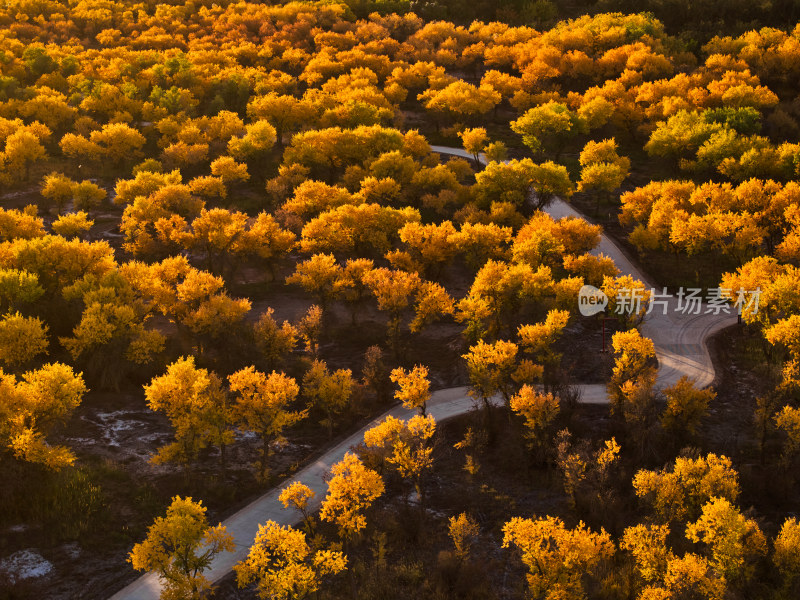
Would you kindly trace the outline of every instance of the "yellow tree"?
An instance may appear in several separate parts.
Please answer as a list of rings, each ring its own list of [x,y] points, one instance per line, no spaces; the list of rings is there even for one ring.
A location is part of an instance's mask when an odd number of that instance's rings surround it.
[[[638,389],[650,390],[655,383],[656,369],[654,365],[655,351],[652,340],[645,338],[636,330],[616,332],[612,338],[615,361],[608,387],[609,394],[613,410],[627,419],[636,420],[638,412],[646,407],[637,406],[634,401],[638,399],[634,394],[632,386]]]
[[[134,169],[134,179],[119,179],[115,186],[115,192],[114,203],[119,205],[122,204],[130,204],[139,196],[147,197],[161,189],[169,186],[180,185],[182,181],[181,173],[177,170],[167,173],[162,173],[160,163],[157,171],[152,169],[142,169],[138,170]]]
[[[556,196],[568,198],[575,192],[566,167],[550,161],[538,164],[527,158],[519,160],[515,159],[503,163],[493,162],[488,164],[484,170],[476,174],[476,184],[473,188],[481,207],[487,207],[492,200],[510,202],[522,208],[531,202],[536,209],[542,210]]]
[[[232,137],[228,143],[228,151],[234,158],[252,161],[262,161],[268,154],[277,139],[275,128],[266,120],[259,120],[247,125],[244,135],[240,137],[236,136]]]
[[[242,246],[241,240],[244,236],[248,217],[243,213],[220,208],[208,209],[203,208],[198,216],[191,221],[191,233],[185,236],[185,246],[189,249],[200,251],[206,258],[206,266],[210,271],[231,276],[230,263],[237,262],[239,252]]]
[[[487,144],[484,151],[487,162],[502,162],[506,160],[508,155],[508,151],[506,146],[501,140]]]
[[[426,272],[435,278],[446,264],[455,256],[458,251],[457,245],[453,243],[453,238],[457,233],[451,221],[443,221],[442,223],[422,224],[414,222],[405,224],[399,231],[400,240],[405,246],[405,250],[410,256],[412,262],[420,266],[419,273]]]
[[[485,128],[474,128],[472,129],[465,129],[459,133],[464,149],[472,155],[476,164],[479,164],[479,154],[485,149],[488,138]]]
[[[356,205],[346,204],[330,209],[313,218],[304,225],[299,246],[303,251],[311,253],[326,252],[344,255],[367,257],[383,256],[391,250],[399,236],[398,232],[405,223],[421,221],[420,213],[414,208],[407,206],[401,209],[386,207],[373,203]]]
[[[719,574],[729,581],[747,582],[753,575],[756,561],[766,553],[767,549],[766,539],[754,519],[747,519],[731,502],[724,498],[713,498],[703,506],[701,515],[697,521],[686,526],[686,537],[693,542],[703,542],[709,550],[711,564]]]
[[[24,305],[33,303],[43,295],[44,291],[39,284],[37,276],[27,272],[14,269],[0,269],[0,306],[4,311],[15,309]]]
[[[294,379],[282,373],[272,372],[269,376],[257,371],[251,366],[231,374],[228,378],[229,386],[236,399],[231,409],[233,420],[243,429],[251,431],[258,435],[262,443],[261,456],[260,475],[265,478],[268,473],[268,462],[271,444],[281,444],[285,442],[284,431],[307,416],[307,410],[293,411],[287,409],[296,399],[299,393],[299,387]]]
[[[47,155],[45,148],[41,143],[49,137],[50,131],[41,124],[39,128],[23,127],[19,129],[6,138],[5,148],[2,154],[2,169],[0,169],[0,179],[6,184],[12,184],[28,180],[30,171],[30,165],[35,162],[44,159]]]
[[[556,220],[543,212],[536,212],[516,234],[511,250],[513,259],[519,262],[525,262],[533,266],[544,264],[557,267],[564,254],[575,254],[591,251],[600,242],[601,226],[593,225],[580,218],[568,217]]]
[[[333,436],[333,429],[337,415],[341,413],[348,406],[355,384],[350,369],[341,369],[331,372],[324,361],[315,360],[304,376],[302,384],[303,394],[315,407],[323,412],[325,416],[321,423],[327,427],[329,437]]]
[[[504,537],[503,548],[516,547],[520,554],[523,564],[528,568],[527,579],[531,597],[549,600],[577,600],[585,597],[584,577],[597,572],[601,564],[614,555],[614,545],[606,531],[594,533],[581,522],[573,529],[569,529],[557,517],[547,517],[534,520],[516,517],[506,523],[503,528]]]
[[[163,600],[200,600],[213,590],[211,583],[203,574],[215,556],[225,551],[232,552],[235,548],[234,539],[222,524],[212,527],[207,523],[206,510],[201,501],[195,502],[188,497],[175,496],[164,517],[158,517],[150,527],[144,541],[135,545],[128,558],[135,570],[156,572],[163,586],[159,597]]]
[[[729,458],[712,454],[698,458],[678,457],[671,468],[658,471],[641,470],[636,473],[633,484],[636,494],[652,507],[660,520],[666,522],[698,518],[704,505],[713,498],[723,498],[731,502],[735,501],[739,494],[738,474],[733,468]]]
[[[62,138],[60,144],[62,150],[66,155],[79,160],[99,161],[104,158],[117,168],[124,163],[141,155],[141,149],[146,141],[145,137],[139,132],[125,123],[107,123],[97,130],[92,131],[89,135],[88,140],[85,136],[68,133]]]
[[[247,169],[247,165],[243,163],[237,163],[231,156],[222,156],[211,162],[210,167],[212,175],[220,178],[225,185],[228,185],[239,182],[246,182],[250,177]]]
[[[348,204],[357,205],[363,203],[362,195],[351,194],[346,188],[338,185],[329,185],[320,181],[306,180],[295,187],[293,195],[282,206],[283,210],[293,213],[304,220],[308,220],[315,217],[328,210]]]
[[[785,520],[778,535],[773,542],[774,547],[773,562],[777,567],[784,579],[784,590],[790,591],[800,572],[800,524],[796,518],[790,518]]]
[[[270,307],[262,313],[258,320],[253,326],[253,333],[255,344],[269,368],[273,368],[282,362],[295,348],[300,334],[297,328],[286,320],[279,326],[273,315],[274,309]]]
[[[301,600],[318,591],[326,578],[345,570],[347,562],[345,555],[340,551],[324,550],[312,551],[308,544],[305,534],[289,526],[281,526],[272,521],[260,526],[246,559],[234,565],[238,587],[243,588],[255,582],[258,595],[262,600]]]
[[[335,293],[338,298],[350,304],[351,318],[351,324],[355,327],[357,315],[363,303],[369,296],[369,290],[364,280],[366,274],[370,272],[374,267],[374,263],[371,259],[361,258],[356,259],[348,259],[341,271],[335,283]]]
[[[29,362],[35,357],[48,351],[49,342],[47,334],[48,328],[41,319],[34,317],[24,317],[19,312],[7,314],[0,319],[0,360],[5,366],[15,369]]]
[[[72,336],[58,338],[62,345],[69,351],[73,358],[85,365],[86,371],[104,387],[118,388],[119,382],[124,379],[130,364],[148,364],[163,348],[166,340],[165,336],[154,328],[148,326],[151,317],[150,308],[134,291],[132,287],[116,269],[100,277],[93,276],[84,278],[64,290],[63,295],[67,301],[79,300],[84,304],[79,323],[72,330]]]
[[[367,525],[366,512],[377,498],[384,493],[384,484],[379,474],[365,467],[356,455],[348,452],[341,461],[332,466],[327,496],[322,503],[320,514],[322,520],[334,523],[338,528],[340,537],[346,541],[354,541]]]
[[[398,270],[392,270],[384,268],[378,268],[368,272],[364,275],[363,280],[377,300],[379,309],[389,314],[388,330],[393,349],[397,352],[404,311],[410,306],[414,294],[420,286],[421,280],[417,274]]]
[[[561,335],[568,322],[570,316],[568,311],[554,309],[549,311],[544,321],[539,323],[522,325],[518,330],[519,344],[537,363],[542,365],[545,384],[549,385],[552,381],[552,374],[558,368],[562,355],[554,350],[555,343]]]
[[[229,410],[220,378],[211,371],[196,368],[194,357],[182,357],[168,366],[166,374],[153,378],[150,384],[145,386],[145,397],[151,410],[165,413],[174,428],[175,441],[159,449],[152,460],[157,463],[175,461],[188,464],[196,458],[199,451],[210,443],[218,446],[220,450],[220,460],[224,462],[224,448],[233,441],[233,433],[229,427]]]
[[[473,544],[480,534],[480,528],[477,522],[471,517],[465,513],[462,513],[457,516],[453,516],[449,520],[448,532],[455,548],[456,557],[462,562],[469,559],[470,551]]]
[[[114,269],[116,265],[113,250],[106,241],[89,243],[74,239],[68,240],[59,236],[45,236],[28,240],[18,239],[4,246],[4,250],[0,257],[0,265],[5,268],[25,271],[36,276],[44,293],[39,300],[38,308],[46,310],[60,310],[62,306],[64,289],[85,277],[100,277]]]
[[[670,531],[667,525],[640,524],[625,529],[619,548],[631,554],[635,561],[638,572],[644,582],[651,583],[661,580],[666,573],[669,560],[674,558],[667,541]]]
[[[790,466],[800,450],[800,409],[793,406],[785,406],[774,416],[775,425],[784,433],[786,437],[783,443],[783,460],[785,465]]]
[[[582,192],[594,191],[597,195],[596,209],[598,208],[601,196],[609,196],[614,190],[618,189],[624,180],[629,175],[630,167],[630,160],[626,157],[619,156],[617,152],[617,145],[615,139],[611,138],[599,142],[591,141],[586,144],[581,152],[579,160],[581,165],[581,177],[577,185],[577,191]]]
[[[644,588],[637,600],[676,600],[686,598],[701,598],[705,600],[722,600],[727,597],[726,592],[726,580],[716,572],[707,559],[694,553],[687,553],[681,557],[669,557],[664,578],[657,584]]]
[[[83,211],[73,213],[61,214],[52,224],[53,232],[66,238],[80,238],[84,234],[89,231],[94,224],[94,221],[88,218],[88,214]]]
[[[41,369],[24,373],[19,382],[14,376],[0,372],[0,437],[1,446],[11,451],[17,459],[42,465],[49,469],[58,470],[73,463],[76,457],[67,447],[49,445],[45,438],[57,425],[64,423],[78,406],[87,390],[80,372],[76,375],[71,367],[59,363],[45,364]]]
[[[298,264],[294,273],[286,279],[286,284],[297,284],[306,291],[316,296],[319,302],[323,312],[335,294],[337,281],[341,278],[342,269],[332,254],[314,254],[310,259]]]
[[[323,326],[322,319],[323,314],[320,306],[312,305],[300,320],[297,325],[297,330],[300,337],[304,342],[306,351],[316,360],[318,356],[319,346]]]
[[[247,256],[251,256],[263,260],[274,280],[275,274],[274,270],[277,263],[282,259],[287,257],[290,250],[295,246],[296,236],[293,232],[283,229],[272,215],[262,211],[250,222],[249,227],[245,232],[241,244],[241,253]]]
[[[559,414],[560,406],[559,399],[551,393],[546,394],[538,392],[532,387],[526,384],[510,400],[510,406],[513,411],[523,417],[525,421],[526,435],[532,448],[541,461],[546,446],[551,440],[553,423]]]
[[[452,121],[460,118],[475,119],[479,116],[490,112],[502,99],[501,95],[488,84],[483,84],[478,87],[460,80],[451,83],[441,88],[432,88],[418,95],[418,99],[423,102],[426,109],[441,117],[447,116]],[[437,124],[441,123],[437,119]]]
[[[551,101],[545,104],[529,109],[518,119],[511,123],[512,130],[521,135],[524,143],[535,152],[552,149],[557,157],[561,154],[567,141],[581,133],[586,132],[588,128],[585,120],[562,103]]]
[[[471,346],[468,353],[462,356],[466,361],[471,385],[470,394],[477,398],[481,399],[488,410],[491,398],[497,394],[501,394],[505,401],[508,406],[516,383],[523,383],[541,374],[541,367],[537,368],[529,361],[518,361],[518,346],[512,342],[500,340],[493,343],[487,343],[481,340],[476,344]]]
[[[195,336],[212,340],[219,347],[230,337],[232,332],[245,329],[244,318],[251,308],[250,300],[232,298],[225,292],[223,278],[192,267],[184,256],[174,256],[158,263],[148,264],[132,261],[121,265],[120,270],[123,276],[143,299],[150,304],[152,310],[160,312]]]
[[[467,322],[467,333],[482,339],[485,335],[496,337],[505,329],[511,333],[517,330],[519,315],[524,308],[541,308],[552,301],[558,290],[551,268],[545,265],[541,265],[535,268],[526,263],[510,263],[490,260],[485,263],[476,276],[467,296],[458,303],[459,312],[456,317],[458,321]]]
[[[214,198],[223,199],[227,198],[227,188],[220,177],[212,176],[199,176],[190,180],[187,185],[189,186],[191,193],[197,196],[208,199]]]
[[[37,216],[37,207],[34,205],[30,205],[21,211],[16,209],[10,209],[8,210],[0,208],[0,241],[9,241],[17,239],[30,239],[42,237],[45,235],[43,220]]]
[[[131,203],[126,206],[120,224],[120,230],[125,236],[124,249],[137,256],[159,257],[177,253],[191,237],[188,231],[188,222],[200,215],[204,202],[191,194],[189,186],[181,184],[170,184],[162,187],[146,195],[136,196]]]
[[[408,325],[410,333],[418,333],[431,323],[436,321],[447,315],[454,315],[454,300],[440,284],[428,281],[421,281],[414,298],[414,317]]]
[[[664,390],[667,401],[667,406],[661,417],[661,424],[673,434],[684,440],[687,435],[691,436],[696,433],[703,418],[707,415],[709,404],[715,399],[716,395],[712,389],[698,389],[692,380],[683,375],[679,381]]]
[[[76,183],[61,173],[51,173],[42,180],[41,195],[55,206],[57,214],[61,214],[65,206],[73,197],[73,188]]]
[[[384,460],[395,468],[401,477],[412,484],[420,500],[420,507],[424,504],[422,480],[424,475],[433,465],[431,441],[435,433],[436,423],[432,416],[416,415],[405,422],[389,415],[383,422],[365,432],[364,441],[367,448],[378,450]]]
[[[313,535],[313,518],[309,512],[310,508],[309,503],[316,495],[312,489],[298,481],[295,481],[282,490],[279,496],[279,500],[286,509],[293,508],[301,513],[309,535]]]
[[[512,238],[512,228],[505,226],[500,226],[494,223],[464,223],[457,232],[448,238],[449,244],[454,247],[457,252],[463,256],[469,266],[477,270],[481,268],[489,259],[500,260],[506,258],[508,253],[508,245]]]
[[[650,295],[650,291],[646,289],[643,282],[629,275],[620,275],[616,277],[604,276],[600,287],[609,299],[608,312],[620,315],[619,320],[625,327],[630,328],[636,326],[643,320]]]
[[[680,110],[665,121],[659,121],[645,146],[645,150],[652,156],[672,157],[678,159],[690,156],[715,133],[724,128],[721,124],[708,122],[701,113],[684,110]]]
[[[407,371],[401,367],[396,368],[391,372],[390,377],[391,381],[400,387],[395,393],[395,399],[399,400],[405,408],[413,410],[419,410],[421,415],[425,416],[426,410],[426,404],[430,397],[430,382],[428,378],[428,370],[426,366],[417,365],[412,369]]]
[[[562,430],[556,438],[557,448],[557,465],[563,474],[564,486],[573,507],[588,502],[590,509],[600,505],[604,511],[613,499],[612,476],[619,466],[621,449],[615,438],[603,441],[603,445],[594,450],[586,439],[576,444],[571,441],[571,435],[568,430]]]
[[[310,101],[296,98],[290,95],[282,95],[275,92],[271,92],[265,95],[252,98],[247,107],[248,115],[260,119],[265,119],[275,128],[278,147],[283,148],[283,139],[286,134],[296,131],[312,122],[312,118],[316,115],[317,109]]]

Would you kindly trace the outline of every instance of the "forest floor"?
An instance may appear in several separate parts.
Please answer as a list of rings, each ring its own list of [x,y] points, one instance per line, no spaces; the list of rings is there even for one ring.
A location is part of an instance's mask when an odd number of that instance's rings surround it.
[[[39,594],[44,586],[50,599],[82,597],[104,599],[109,593],[138,576],[124,561],[133,543],[143,538],[147,527],[176,493],[203,499],[212,522],[222,520],[311,460],[329,444],[326,432],[316,423],[308,419],[288,434],[292,441],[271,458],[271,479],[266,483],[256,479],[252,465],[257,456],[256,439],[240,435],[229,450],[223,479],[214,452],[208,451],[190,473],[184,474],[179,466],[154,465],[148,461],[156,449],[171,440],[171,428],[165,417],[148,409],[139,385],[124,384],[118,392],[90,391],[65,428],[53,440],[71,447],[79,456],[79,464],[102,490],[103,504],[97,522],[79,536],[80,544],[68,537],[54,535],[46,528],[21,528],[15,522],[1,537],[0,554],[7,556],[20,551],[35,551],[53,565],[45,576],[19,581],[5,597],[0,591],[0,599],[27,598]],[[408,337],[402,364],[427,364],[431,370],[432,390],[466,385],[469,381],[458,357],[466,351],[460,326],[452,322],[433,325],[418,336]],[[358,378],[367,346],[385,342],[385,324],[377,311],[365,310],[359,314],[357,327],[352,327],[348,310],[331,310],[319,353],[332,368],[350,368]],[[564,355],[562,369],[578,382],[596,383],[604,380],[611,368],[611,356],[600,352],[602,344],[600,321],[585,318],[570,325],[558,348]],[[297,320],[307,309],[311,300],[291,288],[276,286],[267,296],[252,299],[254,316],[271,306],[277,319]],[[333,434],[336,439],[387,409],[388,405],[364,396]],[[458,285],[448,285],[452,294]]]
[[[351,558],[358,598],[404,599],[410,597],[425,599],[446,595],[469,599],[510,599],[525,596],[524,572],[502,547],[502,525],[512,517],[556,516],[572,527],[581,519],[597,531],[601,526],[616,536],[641,517],[630,481],[634,473],[631,461],[624,461],[615,477],[614,510],[589,514],[574,508],[564,490],[561,474],[550,461],[544,464],[534,460],[518,423],[508,420],[506,409],[494,408],[488,420],[490,434],[478,455],[479,473],[471,475],[465,471],[465,453],[453,447],[464,438],[468,428],[486,429],[487,417],[482,410],[448,420],[439,426],[434,455],[434,468],[426,483],[424,509],[412,498],[410,503],[405,500],[406,489],[390,478],[387,492],[374,507],[371,522],[379,523],[385,537],[370,531],[360,551]],[[767,372],[756,335],[744,328],[730,328],[715,335],[709,343],[720,376],[715,383],[717,395],[695,441],[697,453],[717,452],[731,457],[739,467],[742,490],[741,503],[744,508],[758,506],[762,527],[769,532],[796,506],[797,489],[787,490],[775,481],[774,473],[760,470],[753,416],[757,396],[766,389]],[[575,440],[585,440],[595,447],[610,437],[625,435],[606,405],[575,405],[563,413],[556,428],[569,428]],[[468,561],[462,565],[452,559],[453,544],[448,535],[448,519],[464,512],[476,519],[481,531]],[[256,600],[255,589],[238,589],[232,573],[221,580],[215,596],[220,600]],[[335,597],[348,597],[352,594],[346,577],[327,590]],[[650,468],[659,468],[673,449],[661,449],[661,458],[650,458]],[[328,536],[335,539],[335,532],[321,529]]]
[[[0,565],[0,600],[45,597],[55,600],[80,597],[102,599],[137,576],[125,561],[128,552],[176,493],[203,499],[212,522],[220,521],[312,459],[330,443],[327,434],[316,422],[306,421],[290,432],[291,443],[273,456],[270,481],[258,481],[251,466],[256,456],[256,439],[240,435],[229,452],[224,478],[210,451],[189,474],[174,466],[155,466],[148,461],[153,452],[172,436],[167,419],[147,409],[140,382],[124,384],[118,392],[91,391],[55,442],[63,442],[77,452],[80,466],[102,490],[102,506],[94,522],[78,535],[57,533],[49,526],[31,527],[15,522],[0,532],[0,555],[14,559]],[[499,528],[508,517],[547,513],[572,518],[556,471],[532,465],[519,469],[527,460],[519,431],[502,431],[486,449],[480,476],[471,479],[463,470],[463,453],[452,448],[476,416],[469,415],[444,424],[424,516],[410,514],[420,527],[398,526],[397,545],[386,552],[414,574],[425,565],[440,565],[431,585],[454,585],[438,555],[451,546],[446,533],[447,518],[463,511],[476,515],[484,532],[474,557],[485,563],[486,580],[471,580],[471,592],[500,589],[514,597],[515,587],[489,580],[508,568],[501,558]],[[758,370],[759,358],[751,336],[737,330],[728,330],[716,336],[711,344],[721,375],[717,384],[718,394],[706,430],[708,448],[737,457],[755,455],[752,416],[756,398],[763,386]],[[451,321],[433,325],[417,336],[409,337],[399,364],[425,364],[430,368],[433,390],[468,384],[460,357],[466,350],[459,325]],[[384,318],[374,309],[361,309],[355,328],[346,309],[330,310],[320,353],[332,368],[349,368],[359,377],[366,348],[386,341]],[[572,323],[558,346],[563,355],[562,368],[572,383],[598,383],[606,380],[611,367],[611,354],[602,352],[602,328],[597,319],[580,319]],[[264,283],[263,274],[243,273],[244,284],[230,286],[234,295],[246,294],[253,302],[252,319],[271,306],[277,320],[298,320],[313,301],[294,288]],[[594,440],[605,439],[611,430],[608,407],[580,406],[570,418],[570,428]],[[107,239],[116,249],[122,244],[118,226],[122,208],[111,207],[97,214],[91,239]],[[334,434],[334,438],[355,429],[389,406],[364,396]],[[648,272],[659,273],[659,283],[671,285],[686,273],[685,261],[679,270],[668,265],[670,257],[647,257]],[[636,258],[614,211],[602,206],[595,216],[609,234]],[[37,185],[3,198],[5,208],[21,207],[40,200]],[[455,298],[465,295],[470,279],[467,273],[456,272],[444,284]],[[408,509],[397,495],[381,509],[383,521],[393,522]],[[745,500],[761,497],[757,463],[746,473]],[[229,577],[217,597],[228,599],[252,597],[235,590]],[[594,213],[594,201],[577,195],[574,204],[591,217]],[[606,344],[613,333],[613,323],[607,323]],[[784,502],[774,503],[775,512],[784,510]],[[711,281],[711,272],[696,278]],[[8,568],[4,586],[3,564]]]

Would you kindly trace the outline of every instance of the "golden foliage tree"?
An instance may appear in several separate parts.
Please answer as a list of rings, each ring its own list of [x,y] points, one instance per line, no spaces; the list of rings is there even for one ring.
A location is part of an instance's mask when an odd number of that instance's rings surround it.
[[[211,443],[220,447],[220,459],[224,460],[224,448],[233,441],[233,434],[228,425],[230,419],[229,410],[220,378],[214,373],[195,366],[194,356],[180,358],[169,366],[165,374],[154,378],[145,388],[145,397],[151,410],[165,413],[174,428],[175,441],[159,449],[152,460],[157,463],[172,461],[188,464],[197,458],[198,452]]]
[[[7,314],[0,319],[0,361],[7,367],[14,369],[29,362],[35,357],[48,351],[49,344],[48,335],[48,327],[41,319],[34,317],[24,317],[19,312]]]
[[[412,410],[419,410],[421,415],[425,416],[426,410],[426,405],[430,397],[430,382],[428,378],[428,370],[426,366],[418,365],[412,369],[407,371],[401,367],[396,368],[391,372],[390,377],[391,381],[400,387],[395,393],[395,398],[401,402],[405,408]]]
[[[296,399],[299,393],[299,387],[294,379],[282,373],[273,372],[268,375],[257,371],[251,366],[231,374],[228,378],[230,390],[235,396],[235,403],[231,408],[232,418],[241,428],[257,433],[262,443],[261,453],[260,476],[265,477],[268,472],[268,461],[270,454],[270,445],[285,443],[284,431],[307,416],[307,410],[293,411],[287,409]]]
[[[614,553],[614,545],[606,531],[594,533],[581,522],[573,529],[568,529],[559,518],[525,519],[517,517],[505,523],[503,530],[504,535],[503,548],[514,546],[519,552],[523,563],[528,569],[527,578],[529,590],[532,597],[550,600],[573,599],[585,598],[584,575],[596,572],[602,562],[611,558]]]
[[[377,473],[365,467],[356,455],[348,452],[341,461],[332,466],[327,496],[323,501],[320,513],[321,520],[335,523],[343,540],[354,540],[367,525],[365,513],[376,499],[384,493],[384,483]]]
[[[87,390],[80,372],[76,374],[70,366],[52,362],[35,371],[25,372],[18,381],[15,376],[0,372],[0,417],[0,441],[5,449],[10,450],[17,459],[42,465],[51,470],[58,470],[74,463],[75,457],[72,451],[62,446],[53,446],[47,443],[46,436],[58,425],[65,422],[81,402]]]
[[[713,454],[702,457],[695,458],[685,457],[678,457],[670,469],[657,471],[641,470],[636,473],[633,483],[636,494],[650,506],[661,521],[666,522],[698,518],[704,505],[713,498],[721,498],[733,503],[739,495],[738,473],[733,469],[730,458]]]
[[[158,575],[163,587],[160,596],[161,600],[199,600],[204,597],[213,589],[211,583],[203,574],[215,556],[225,551],[232,552],[235,548],[234,539],[221,524],[214,527],[208,525],[206,510],[201,501],[195,502],[189,497],[175,496],[164,517],[158,517],[150,527],[144,541],[135,545],[128,558],[134,569],[154,572]]]
[[[332,437],[337,416],[348,407],[350,399],[354,390],[355,383],[350,369],[341,369],[331,372],[324,361],[314,360],[311,366],[304,376],[302,383],[303,394],[310,400],[311,404],[325,415],[322,424],[326,426],[330,437]]]
[[[423,494],[422,479],[426,471],[433,467],[431,438],[435,435],[436,423],[432,416],[415,415],[405,422],[389,415],[383,422],[366,431],[364,435],[364,443],[367,448],[376,450],[387,463],[395,468],[401,476],[412,484],[422,503],[424,498]]]
[[[281,526],[273,521],[269,521],[264,525],[260,525],[253,544],[246,559],[234,565],[238,585],[241,589],[255,582],[258,596],[265,600],[301,600],[318,591],[325,578],[345,570],[348,561],[342,552],[327,550],[312,551],[307,542],[305,534],[288,526]]]
[[[313,523],[313,518],[310,513],[310,509],[309,502],[314,498],[316,494],[312,489],[298,481],[294,481],[282,490],[279,496],[279,500],[286,509],[293,508],[301,513],[308,533],[312,535],[314,530]]]
[[[746,517],[726,498],[713,498],[702,507],[701,515],[696,522],[687,524],[686,537],[696,543],[702,541],[709,550],[711,564],[718,573],[728,581],[746,581],[753,576],[756,561],[767,552],[767,540],[755,521]]]

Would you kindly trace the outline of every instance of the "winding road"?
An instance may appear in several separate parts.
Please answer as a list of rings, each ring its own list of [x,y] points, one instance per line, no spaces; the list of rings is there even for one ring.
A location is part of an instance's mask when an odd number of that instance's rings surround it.
[[[736,314],[713,314],[713,308],[704,303],[693,306],[691,311],[680,312],[679,297],[664,295],[664,302],[647,315],[640,329],[643,335],[653,340],[659,364],[657,384],[662,387],[670,386],[684,376],[692,377],[701,388],[713,383],[715,373],[706,342],[710,335],[737,322]],[[260,525],[271,520],[283,525],[294,525],[302,519],[298,512],[284,509],[278,499],[281,489],[294,481],[301,481],[317,493],[309,505],[313,512],[318,508],[327,491],[326,477],[332,465],[339,461],[349,449],[362,441],[364,432],[389,416],[407,419],[416,413],[397,406],[340,442],[279,487],[271,490],[224,521],[227,531],[235,537],[236,551],[217,556],[205,574],[213,583],[229,573],[233,565],[246,557]],[[468,388],[460,387],[434,391],[428,405],[428,411],[438,422],[473,410],[477,403],[467,395]],[[157,600],[162,589],[155,573],[148,573],[111,596],[111,600]],[[648,288],[655,288],[657,293],[662,293],[611,239],[604,235],[594,253],[610,256],[621,271],[645,282]],[[581,391],[581,403],[608,404],[605,386],[601,384],[578,385]],[[545,210],[556,219],[569,216],[585,218],[568,204],[557,199]],[[470,158],[474,156],[461,149],[432,145],[433,152]]]

